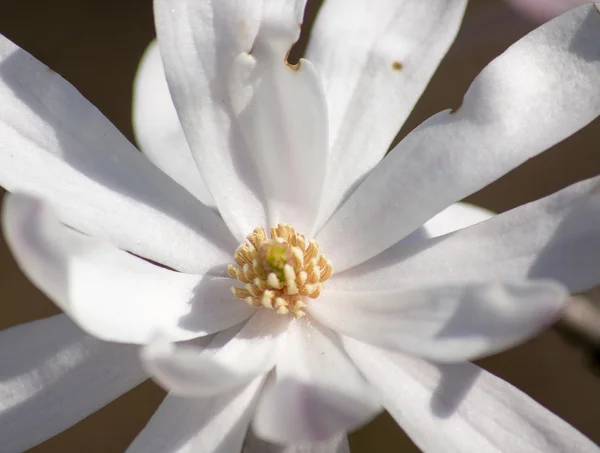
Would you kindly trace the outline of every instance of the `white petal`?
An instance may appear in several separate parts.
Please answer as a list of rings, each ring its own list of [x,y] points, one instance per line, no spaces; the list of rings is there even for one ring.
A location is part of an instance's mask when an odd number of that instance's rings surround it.
[[[116,248],[105,241],[86,236],[61,224],[48,207],[38,200],[24,195],[14,194],[6,196],[3,216],[3,224],[8,244],[20,267],[35,284],[86,331],[104,340],[132,343],[146,343],[159,328],[171,339],[184,340],[215,332],[245,320],[254,313],[254,309],[231,294],[232,280],[228,278],[178,273],[157,266]]]
[[[240,241],[257,226],[266,224],[266,199],[252,151],[247,147],[232,108],[232,101],[238,107],[244,104],[243,99],[231,99],[230,82],[241,79],[234,71],[234,62],[239,55],[252,53],[254,45],[267,45],[279,51],[282,65],[287,50],[298,36],[305,0],[286,2],[271,0],[257,0],[206,2],[187,0],[154,0],[154,8],[158,40],[169,86],[191,150],[206,183],[213,196],[221,214],[233,233]],[[259,29],[265,39],[258,42]]]
[[[126,453],[233,453],[240,452],[256,400],[257,395],[262,383],[262,379],[257,379],[243,389],[210,398],[182,398],[169,394],[143,430],[127,450]]]
[[[471,226],[489,219],[495,214],[483,208],[463,202],[459,202],[451,205],[425,223],[386,251],[370,260],[340,274],[335,275],[336,278],[345,279],[347,276],[361,274],[361,270],[371,265],[371,263],[379,260],[381,256],[392,254],[397,254],[399,250],[404,250],[407,246],[416,247],[416,242],[423,242],[429,239],[440,236]]]
[[[427,237],[431,238],[439,236],[471,226],[489,219],[493,217],[494,213],[486,209],[477,206],[462,202],[458,202],[451,205],[427,221],[423,226],[426,231]]]
[[[283,444],[324,441],[339,433],[347,431],[365,423],[380,410],[378,402],[373,396],[372,390],[343,351],[338,338],[327,329],[319,327],[316,322],[303,318],[291,323],[286,341],[282,344],[275,371],[275,378],[267,382],[258,404],[253,422],[254,429],[259,437],[272,442]]]
[[[600,268],[597,264],[600,253],[600,178],[596,177],[573,185],[550,196],[522,206],[474,226],[433,240],[410,244],[399,243],[378,256],[348,271],[335,275],[327,283],[327,289],[358,290],[390,289],[410,286],[429,285],[444,282],[486,281],[491,279],[520,280],[525,278],[558,280],[573,293],[584,291],[600,283]]]
[[[110,122],[66,81],[5,38],[0,36],[0,151],[0,184],[9,191],[23,191],[41,195],[52,202],[63,222],[87,234],[107,238],[117,246],[179,270],[202,272],[211,259],[199,260],[199,255],[224,259],[235,248],[235,244],[221,219],[154,166],[128,142]]]
[[[243,54],[236,60],[234,71],[239,77],[231,85],[232,102],[248,147],[257,164],[267,199],[269,225],[288,223],[312,237],[313,233],[325,175],[325,168],[328,151],[327,110],[323,91],[312,63],[301,59],[297,66],[289,66],[284,59],[286,49],[280,54],[265,46],[261,30],[251,55]]]
[[[424,453],[504,453],[508,452],[531,453],[597,453],[600,449],[575,429],[514,387],[473,364],[447,365],[435,365],[397,353],[387,352],[354,340],[345,339],[344,344],[348,352],[369,380],[378,388],[385,406],[398,423]]]
[[[185,396],[208,397],[228,392],[245,385],[258,376],[268,373],[274,366],[278,350],[279,338],[287,326],[288,321],[282,316],[266,310],[260,310],[240,329],[230,329],[217,335],[211,343],[206,342],[206,349],[195,346],[178,346],[159,340],[144,349],[142,356],[146,369],[159,383],[174,394]]]
[[[203,180],[193,158],[185,137],[167,85],[158,45],[153,41],[146,50],[140,62],[134,83],[132,120],[137,142],[144,153],[155,165],[185,188],[204,204],[208,206],[214,206],[214,201]]]
[[[312,31],[306,57],[314,63],[324,83],[329,107],[329,126],[331,149],[323,208],[320,214],[321,222],[325,221],[339,204],[383,157],[393,139],[413,108],[454,39],[459,28],[467,0],[326,0],[322,6]]]
[[[337,435],[326,441],[322,442],[304,444],[284,445],[273,444],[261,439],[255,435],[252,430],[249,430],[243,446],[242,453],[350,453],[350,450],[346,433]]]
[[[523,38],[490,64],[475,80],[465,97],[463,105],[455,113],[443,112],[426,121],[397,146],[371,174],[317,235],[317,239],[339,271],[349,268],[374,256],[397,242],[444,208],[478,190],[532,157],[567,137],[589,123],[600,114],[600,45],[600,16],[594,5],[586,5],[573,10],[546,24]]]
[[[381,347],[406,352],[441,362],[456,362],[472,360],[507,349],[528,339],[557,319],[568,300],[569,295],[563,287],[551,281],[493,282],[481,284],[465,284],[443,285],[407,290],[360,292],[325,291],[318,300],[312,301],[307,308],[309,313],[333,330]]]
[[[84,333],[63,314],[17,326],[0,332],[0,450],[4,453],[18,453],[28,449],[63,431],[131,389],[147,378],[137,359],[137,347],[102,342]]]

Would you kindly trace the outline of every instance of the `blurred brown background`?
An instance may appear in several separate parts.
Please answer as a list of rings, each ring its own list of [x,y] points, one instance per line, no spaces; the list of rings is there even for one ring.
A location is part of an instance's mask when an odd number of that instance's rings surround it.
[[[3,1],[0,22],[0,32],[24,48],[72,83],[131,139],[130,110],[132,80],[141,54],[154,35],[150,0],[67,0],[57,1],[37,0]],[[517,386],[600,444],[600,377],[592,372],[589,357],[578,344],[566,341],[554,331],[549,331],[525,345],[481,362],[482,366]],[[511,12],[501,0],[472,0],[459,38],[400,135],[404,134],[426,118],[440,110],[457,106],[471,81],[484,65],[535,26]],[[600,174],[600,124],[597,120],[583,131],[523,166],[470,199],[474,203],[500,212],[550,193],[580,179]],[[165,394],[153,384],[147,382],[62,434],[31,450],[37,453],[84,451],[88,453],[121,453],[148,419]],[[58,313],[57,309],[28,282],[15,265],[4,242],[0,242],[0,329]],[[410,452],[417,451],[389,417],[383,416],[350,437],[353,452]],[[319,3],[309,1],[308,16],[313,16]]]

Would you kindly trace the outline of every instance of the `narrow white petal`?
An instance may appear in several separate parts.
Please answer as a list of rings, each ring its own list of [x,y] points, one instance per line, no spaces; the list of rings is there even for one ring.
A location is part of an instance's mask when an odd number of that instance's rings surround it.
[[[337,336],[327,329],[321,327],[314,321],[301,318],[290,325],[287,338],[281,347],[275,371],[275,377],[267,382],[259,401],[253,423],[257,436],[269,441],[281,444],[325,441],[335,435],[357,427],[365,423],[380,410],[378,401],[373,396],[372,390],[343,351]]]
[[[443,285],[405,290],[358,292],[327,291],[307,306],[308,313],[335,331],[384,348],[406,352],[436,361],[453,362],[472,360],[507,349],[528,339],[557,319],[568,300],[569,295],[563,287],[551,281],[525,281],[521,282],[490,282],[486,283]]]
[[[337,435],[326,441],[316,443],[285,445],[273,444],[261,439],[254,434],[252,430],[249,430],[243,446],[242,453],[350,453],[350,450],[346,433]]]
[[[335,275],[327,283],[327,289],[356,290],[390,289],[411,286],[437,284],[443,282],[485,281],[490,279],[517,280],[528,278],[537,279],[553,279],[562,283],[573,293],[584,291],[600,283],[600,268],[597,264],[600,253],[600,177],[575,184],[552,195],[509,211],[477,225],[439,238],[406,244],[402,241],[378,256],[350,270]]]
[[[334,215],[317,236],[317,240],[340,271],[361,263],[383,251],[417,228],[430,218],[451,204],[478,190],[509,171],[585,126],[600,114],[600,45],[600,15],[594,5],[585,5],[571,11],[544,25],[523,38],[485,68],[475,80],[466,95],[462,106],[454,112],[443,112],[431,118],[414,131],[393,150]],[[358,240],[368,236],[370,241]]]
[[[258,393],[262,384],[262,379],[257,379],[243,389],[210,398],[183,398],[169,394],[143,430],[127,450],[126,453],[235,453],[241,450]]]
[[[201,205],[195,198],[164,174],[135,149],[106,118],[65,80],[4,37],[0,36],[0,170],[0,185],[10,191],[35,193],[51,201],[63,222],[87,234],[106,238],[119,247],[179,270],[201,272],[210,260],[198,260],[199,255],[224,259],[236,245],[221,219],[210,209]]]
[[[395,136],[415,105],[454,39],[459,28],[466,5],[466,0],[326,0],[322,6],[312,31],[306,57],[314,63],[324,83],[329,111],[329,127],[331,152],[320,220],[325,221],[339,204],[383,157]]]
[[[143,350],[142,358],[145,366],[151,376],[172,393],[183,396],[209,397],[228,392],[247,384],[258,376],[268,373],[274,367],[279,345],[279,340],[289,321],[282,316],[266,310],[259,310],[241,329],[231,329],[217,334],[211,342],[205,342],[206,348],[169,344],[159,339]]]
[[[3,215],[3,225],[8,244],[22,270],[49,297],[87,332],[105,340],[130,343],[146,343],[158,328],[172,340],[184,340],[215,332],[243,321],[254,313],[254,309],[232,295],[230,289],[232,282],[229,278],[180,273],[162,268],[116,248],[105,241],[84,235],[60,223],[50,208],[39,200],[20,194],[6,196]]]
[[[345,279],[351,275],[359,275],[365,269],[382,257],[391,254],[398,254],[400,250],[404,250],[408,247],[416,247],[417,242],[424,242],[432,238],[440,236],[480,223],[493,217],[494,213],[483,208],[463,202],[459,202],[451,205],[438,214],[394,245],[381,254],[368,261],[339,274],[334,274],[337,279]]]
[[[387,352],[354,340],[344,339],[344,344],[348,352],[365,375],[380,392],[384,406],[424,453],[504,453],[508,452],[531,453],[598,453],[600,449],[575,429],[514,387],[473,364],[468,363],[457,365],[435,365],[398,353]]]
[[[425,230],[427,237],[431,238],[439,236],[471,226],[480,223],[493,217],[494,213],[486,209],[477,206],[462,202],[458,202],[451,205],[427,221],[423,226]]]
[[[193,158],[185,137],[166,82],[163,65],[157,43],[153,41],[146,50],[141,60],[134,82],[133,105],[132,119],[137,142],[145,155],[158,167],[191,193],[204,204],[208,206],[214,206],[214,201],[203,180]]]
[[[285,54],[298,36],[305,0],[285,2],[274,0],[225,0],[217,2],[198,2],[190,0],[154,0],[154,9],[158,39],[166,75],[183,128],[195,160],[222,216],[232,232],[240,241],[258,225],[267,225],[267,194],[262,184],[252,146],[247,145],[234,110],[239,113],[239,107],[245,104],[244,90],[231,90],[231,85],[243,79],[235,62],[243,54],[248,55],[262,47],[267,47],[280,56],[280,65],[284,64]]]
[[[131,389],[147,378],[139,363],[136,346],[111,344],[96,339],[84,333],[63,314],[53,317],[13,327],[0,332],[0,450],[4,453],[19,453],[30,448],[63,431]]]
[[[323,185],[328,150],[327,111],[325,96],[311,61],[301,60],[294,68],[285,62],[285,49],[271,49],[260,31],[251,55],[243,54],[235,61],[234,71],[237,75],[231,86],[232,103],[247,145],[257,164],[267,199],[269,225],[288,223],[309,235],[313,233]]]

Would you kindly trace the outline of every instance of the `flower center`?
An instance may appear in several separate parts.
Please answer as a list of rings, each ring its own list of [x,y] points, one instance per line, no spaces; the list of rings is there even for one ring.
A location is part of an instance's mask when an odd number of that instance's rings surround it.
[[[305,297],[316,299],[323,289],[323,283],[332,276],[332,264],[323,254],[319,254],[319,247],[315,240],[308,240],[289,225],[280,224],[270,228],[270,240],[262,227],[257,228],[247,237],[249,242],[241,244],[236,251],[234,257],[237,265],[228,265],[228,274],[233,278],[245,284],[243,287],[232,287],[233,294],[256,308],[263,307],[276,310],[279,315],[291,313],[297,318],[304,316]]]

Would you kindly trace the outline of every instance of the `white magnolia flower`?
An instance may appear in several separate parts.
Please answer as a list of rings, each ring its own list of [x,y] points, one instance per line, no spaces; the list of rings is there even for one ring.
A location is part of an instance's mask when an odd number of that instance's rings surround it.
[[[531,33],[490,64],[475,80],[458,111],[439,113],[414,131],[377,165],[456,34],[466,2],[457,0],[326,0],[317,20],[305,60],[293,67],[286,64],[286,54],[298,35],[305,1],[155,0],[158,45],[180,124],[169,102],[157,49],[149,49],[137,82],[136,121],[140,142],[151,163],[69,84],[6,39],[0,40],[0,183],[15,194],[6,199],[3,219],[6,238],[21,268],[66,314],[0,331],[0,451],[10,453],[24,450],[63,430],[147,378],[136,360],[136,346],[115,343],[142,344],[145,367],[172,391],[127,452],[239,452],[250,425],[247,451],[346,452],[345,431],[365,423],[384,406],[425,452],[598,452],[598,448],[581,434],[510,385],[471,364],[455,364],[499,351],[526,339],[555,319],[570,292],[585,290],[600,282],[600,198],[597,178],[578,183],[551,196],[482,222],[487,213],[455,203],[576,131],[600,115],[600,15],[593,5],[576,9]],[[304,446],[280,448],[263,441]]]

